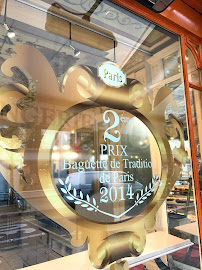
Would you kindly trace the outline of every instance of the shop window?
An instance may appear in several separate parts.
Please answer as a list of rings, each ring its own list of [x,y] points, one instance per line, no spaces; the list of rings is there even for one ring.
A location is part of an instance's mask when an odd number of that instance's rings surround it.
[[[82,264],[88,269],[95,267],[101,269],[111,264],[116,267],[152,270],[160,266],[164,267],[173,266],[183,268],[185,264],[200,270],[199,242],[195,199],[193,193],[192,173],[182,69],[179,37],[144,19],[108,1],[61,1],[53,6],[50,0],[38,2],[29,1],[24,4],[18,1],[10,1],[7,11],[6,23],[15,33],[15,37],[9,38],[7,29],[1,24],[0,87],[0,205],[1,209],[0,232],[1,267],[17,269],[49,261],[50,269],[57,263],[54,259],[63,257],[66,268],[79,269]]]

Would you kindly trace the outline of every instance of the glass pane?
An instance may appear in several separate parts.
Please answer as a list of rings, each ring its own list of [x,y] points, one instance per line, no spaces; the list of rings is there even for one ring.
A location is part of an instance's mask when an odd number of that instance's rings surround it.
[[[175,52],[170,55],[164,58],[163,57],[164,74],[164,78],[168,78],[173,76],[179,73],[180,71],[181,66],[180,62],[180,58],[178,52]]]
[[[194,84],[199,85],[201,85],[201,71],[197,66],[196,61],[194,57],[194,56],[189,48],[187,48],[186,51],[186,58],[187,62],[188,72],[189,81]]]
[[[190,153],[180,49],[179,37],[144,19],[108,1],[59,1],[59,4],[51,5],[52,1],[21,1],[10,0],[7,9],[7,15],[2,17],[6,25],[1,24],[0,76],[1,80],[0,91],[0,205],[1,211],[0,230],[1,270],[27,267],[31,270],[33,265],[46,261],[50,269],[64,263],[65,267],[77,270],[98,268],[103,269],[112,263],[116,267],[127,267],[126,259],[130,267],[140,266],[150,270],[156,269],[162,263],[169,264],[181,269],[186,265],[200,269],[198,227],[193,189]],[[15,34],[12,38],[9,34],[13,30]],[[38,266],[43,270],[43,265]]]
[[[202,193],[202,175],[201,171],[202,167],[201,153],[201,141],[202,137],[201,132],[201,113],[202,99],[202,95],[201,91],[190,88],[190,93],[192,105],[192,114],[194,127],[194,131],[196,148],[197,157],[199,174],[199,179],[200,189]]]

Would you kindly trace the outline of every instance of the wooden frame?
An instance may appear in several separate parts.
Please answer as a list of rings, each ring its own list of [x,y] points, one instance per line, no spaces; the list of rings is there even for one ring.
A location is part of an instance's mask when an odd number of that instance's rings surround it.
[[[194,129],[193,125],[191,104],[190,93],[190,88],[202,91],[202,86],[191,83],[188,78],[188,71],[186,58],[186,46],[190,49],[196,61],[197,67],[202,70],[202,33],[200,29],[199,29],[201,21],[200,14],[196,11],[187,6],[180,0],[176,0],[175,5],[173,4],[174,8],[170,6],[169,11],[161,14],[157,14],[146,8],[137,2],[132,0],[112,0],[116,3],[145,18],[150,20],[171,31],[177,34],[181,37],[181,45],[183,68],[185,89],[187,109],[187,113],[189,129],[189,133],[191,150],[192,162],[193,174],[195,189],[196,202],[201,245],[202,245],[202,209],[200,191],[198,169],[197,161],[195,140],[194,135]],[[190,13],[191,24],[187,26],[186,15]],[[198,53],[192,42],[199,45],[200,55]],[[180,11],[182,5],[183,7],[184,19]],[[181,18],[182,23],[174,23],[180,21]],[[172,13],[172,9],[176,9],[174,10],[177,11]],[[173,14],[174,16],[176,13],[176,18],[173,16],[169,16]],[[186,28],[182,27],[183,23]]]
[[[185,89],[187,108],[187,112],[189,129],[189,133],[191,150],[192,162],[193,174],[195,190],[196,202],[197,206],[198,222],[199,224],[200,240],[202,244],[202,210],[201,201],[200,190],[199,181],[198,168],[197,161],[196,148],[194,135],[194,131],[191,105],[190,92],[190,87],[198,90],[202,90],[200,86],[197,86],[197,89],[193,84],[189,82],[188,75],[187,63],[186,58],[186,47],[188,43],[187,42],[185,35],[181,35],[181,41],[182,57],[183,67],[184,77]]]

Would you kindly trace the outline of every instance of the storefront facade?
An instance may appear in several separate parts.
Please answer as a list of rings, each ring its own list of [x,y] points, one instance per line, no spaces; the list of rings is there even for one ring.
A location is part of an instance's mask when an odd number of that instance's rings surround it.
[[[201,78],[202,56],[200,22],[201,14],[182,1],[174,1],[164,12],[157,14],[135,1],[118,1],[63,0],[56,2],[45,0],[11,0],[1,2],[1,28],[0,143],[0,209],[0,270],[29,268],[34,269],[122,269],[201,269],[201,192],[202,188],[201,157]]]

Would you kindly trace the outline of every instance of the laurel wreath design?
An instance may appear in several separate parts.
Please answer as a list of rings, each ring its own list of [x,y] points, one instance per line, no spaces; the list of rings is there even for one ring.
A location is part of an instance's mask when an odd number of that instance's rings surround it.
[[[153,174],[153,176],[150,183],[144,187],[141,191],[137,192],[135,200],[133,206],[132,206],[123,213],[119,215],[117,215],[111,214],[101,210],[97,204],[97,202],[95,198],[90,198],[89,194],[86,195],[86,200],[84,200],[84,196],[82,191],[80,191],[79,196],[81,198],[77,198],[77,191],[74,187],[72,194],[71,191],[72,185],[69,181],[69,177],[68,175],[65,181],[65,182],[61,179],[59,177],[59,182],[63,187],[60,188],[60,189],[64,195],[65,194],[67,199],[71,201],[76,205],[80,205],[81,207],[86,208],[87,211],[92,211],[99,212],[112,217],[119,218],[126,214],[127,213],[133,208],[143,203],[147,198],[151,196],[154,191],[156,186],[161,184],[161,180],[160,180],[158,175]]]
[[[95,210],[95,213],[99,207],[97,204],[96,199],[94,198],[92,198],[92,202],[91,204],[91,199],[88,193],[86,196],[86,199],[87,201],[84,200],[84,196],[82,191],[80,191],[80,199],[76,197],[77,193],[77,191],[74,187],[73,191],[73,195],[72,193],[70,193],[72,185],[73,184],[69,183],[69,177],[68,175],[64,183],[62,179],[59,179],[59,183],[64,187],[60,188],[63,193],[66,194],[67,194],[66,197],[67,199],[74,202],[74,204],[79,205],[81,205],[81,207],[85,208],[89,211],[91,211]]]

